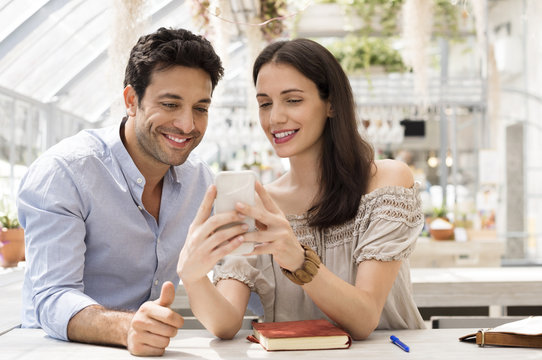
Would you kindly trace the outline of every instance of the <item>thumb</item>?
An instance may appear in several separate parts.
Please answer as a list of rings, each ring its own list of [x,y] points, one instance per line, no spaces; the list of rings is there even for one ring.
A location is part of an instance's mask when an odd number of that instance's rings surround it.
[[[154,302],[161,306],[168,307],[173,303],[175,296],[175,288],[172,282],[168,281],[167,281],[162,285],[160,297]]]

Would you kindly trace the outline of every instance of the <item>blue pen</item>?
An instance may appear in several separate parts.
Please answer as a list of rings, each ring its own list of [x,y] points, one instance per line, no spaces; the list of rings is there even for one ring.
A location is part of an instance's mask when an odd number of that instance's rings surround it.
[[[392,335],[390,337],[391,342],[406,352],[409,352],[409,346],[408,346],[398,339],[396,336]]]

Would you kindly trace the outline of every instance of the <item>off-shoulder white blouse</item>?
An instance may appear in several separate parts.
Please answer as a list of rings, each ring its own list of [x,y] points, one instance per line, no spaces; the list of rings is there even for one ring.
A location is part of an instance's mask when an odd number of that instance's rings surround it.
[[[413,300],[408,258],[414,247],[424,221],[418,185],[416,183],[412,188],[396,187],[380,188],[361,197],[358,211],[355,218],[343,224],[327,228],[322,231],[309,227],[306,216],[290,215],[288,219],[300,243],[308,245],[316,251],[327,268],[346,282],[354,285],[359,262],[371,259],[382,261],[402,260],[402,265],[384,306],[379,324],[377,329],[425,328],[424,322]],[[250,256],[252,257],[230,256],[223,259],[214,269],[214,282],[224,279],[238,279],[259,295],[264,311],[264,321],[287,321],[326,318],[328,317],[319,309],[301,287],[293,283],[285,277],[271,255]]]

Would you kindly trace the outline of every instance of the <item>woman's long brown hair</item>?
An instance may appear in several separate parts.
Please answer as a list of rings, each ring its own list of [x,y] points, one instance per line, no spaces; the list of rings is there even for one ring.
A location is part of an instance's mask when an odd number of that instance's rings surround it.
[[[349,80],[335,57],[323,46],[309,39],[297,39],[289,41],[281,41],[270,44],[257,57],[253,69],[253,80],[256,85],[258,73],[263,65],[272,62],[291,65],[316,84],[321,99],[330,101],[333,117],[327,119],[323,135],[324,140],[320,165],[319,194],[308,212],[309,225],[322,229],[334,225],[339,225],[355,217],[358,209],[361,196],[367,192],[371,169],[374,159],[374,151],[371,145],[361,137],[358,131],[354,100]]]

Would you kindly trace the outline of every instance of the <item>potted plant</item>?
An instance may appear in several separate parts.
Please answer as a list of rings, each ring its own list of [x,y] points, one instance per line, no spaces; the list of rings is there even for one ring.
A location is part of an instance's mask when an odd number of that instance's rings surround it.
[[[449,220],[447,216],[447,209],[443,206],[440,208],[434,208],[434,215],[429,224],[429,230],[432,237],[436,240],[454,240],[454,226]]]
[[[17,266],[18,262],[25,259],[24,231],[21,227],[17,217],[17,213],[13,202],[6,197],[4,197],[0,203],[0,265],[3,267],[10,267]]]

